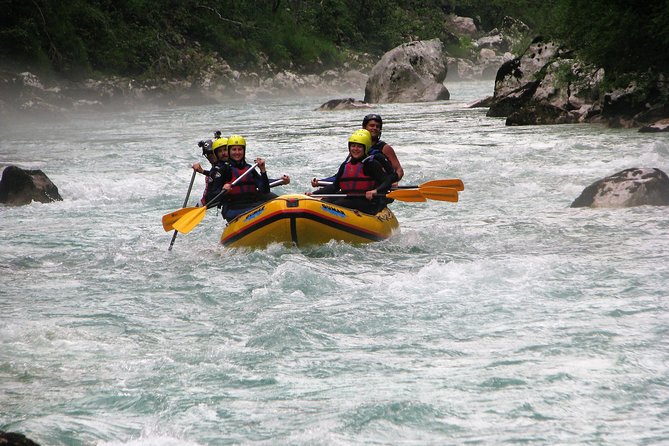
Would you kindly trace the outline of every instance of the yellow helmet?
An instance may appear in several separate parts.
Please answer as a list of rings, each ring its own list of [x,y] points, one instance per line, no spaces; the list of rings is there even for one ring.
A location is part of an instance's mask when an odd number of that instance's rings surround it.
[[[216,139],[215,139],[212,144],[212,150],[214,151],[219,148],[228,146],[228,139],[224,137],[220,137]]]
[[[348,140],[349,148],[351,143],[357,143],[363,145],[365,148],[365,154],[367,154],[372,144],[372,138],[371,133],[367,130],[363,129],[359,129],[354,132]]]
[[[246,143],[245,138],[239,135],[233,135],[228,138],[227,143],[228,147],[233,146],[242,146],[246,149]]]

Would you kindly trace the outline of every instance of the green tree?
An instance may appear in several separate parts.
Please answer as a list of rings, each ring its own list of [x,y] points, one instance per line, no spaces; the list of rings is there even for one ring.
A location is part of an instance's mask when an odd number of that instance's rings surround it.
[[[615,76],[625,73],[652,70],[660,72],[669,72],[669,3],[663,0],[615,0],[559,0],[553,10],[554,22],[542,30],[549,36],[558,39],[574,50],[585,59],[604,68],[608,76]]]

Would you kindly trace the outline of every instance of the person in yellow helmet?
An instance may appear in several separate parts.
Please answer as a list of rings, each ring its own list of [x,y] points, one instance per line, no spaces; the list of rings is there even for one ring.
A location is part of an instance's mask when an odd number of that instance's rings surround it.
[[[361,211],[370,214],[375,214],[385,207],[387,203],[384,196],[389,190],[396,176],[386,172],[381,164],[376,159],[367,156],[372,143],[372,136],[368,130],[361,129],[354,132],[348,139],[348,145],[349,157],[340,167],[331,185],[325,186],[312,193],[315,195],[343,193],[346,197],[323,198],[328,202]]]
[[[204,175],[205,175],[205,187],[201,199],[198,201],[197,206],[203,206],[207,202],[206,198],[208,194],[209,186],[213,180],[212,175],[212,170],[216,168],[217,164],[227,162],[227,138],[221,136],[221,132],[216,130],[214,140],[204,140],[199,142],[198,146],[202,148],[203,154],[211,164],[211,169],[205,170],[199,162],[192,165],[192,169]]]
[[[370,132],[372,139],[372,144],[367,152],[367,156],[375,158],[382,166],[386,173],[396,175],[392,183],[397,183],[402,179],[404,172],[402,167],[393,148],[385,142],[380,140],[381,132],[383,121],[380,115],[376,114],[368,114],[363,119],[362,124],[362,128]],[[319,179],[315,178],[311,180],[312,187],[316,187],[321,184],[333,181],[334,177]]]
[[[218,164],[217,166],[221,165],[221,169],[213,179],[208,198],[210,200],[217,196],[222,191],[226,191],[212,206],[221,206],[221,214],[228,222],[239,215],[269,200],[278,196],[270,192],[270,187],[265,165],[265,161],[262,157],[255,160],[260,173],[253,169],[250,175],[241,176],[253,167],[245,161],[246,149],[246,139],[239,135],[231,135],[227,141],[228,161],[224,165]],[[233,187],[232,183],[240,177],[242,178]],[[283,180],[289,183],[289,178],[284,176]]]

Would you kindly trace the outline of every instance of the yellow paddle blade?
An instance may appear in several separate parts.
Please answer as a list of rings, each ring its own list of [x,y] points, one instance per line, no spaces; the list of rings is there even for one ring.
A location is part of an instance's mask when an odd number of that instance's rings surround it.
[[[395,199],[399,201],[412,202],[423,202],[427,201],[425,197],[421,194],[420,190],[416,189],[405,189],[401,190],[395,190],[390,192],[386,194],[386,197]]]
[[[189,212],[198,208],[192,207],[187,208],[183,208],[168,214],[163,215],[162,220],[163,227],[166,232],[168,232],[174,229],[173,224],[182,217]]]
[[[181,233],[187,234],[200,223],[204,216],[206,212],[206,208],[205,206],[197,208],[192,208],[173,223],[172,227],[176,230]]]
[[[419,191],[425,198],[433,200],[454,202],[458,202],[458,191],[452,188],[428,186],[429,187],[420,187]]]
[[[421,188],[426,187],[446,187],[455,189],[457,191],[464,191],[464,184],[461,179],[441,179],[439,180],[434,180],[426,182],[420,185]]]

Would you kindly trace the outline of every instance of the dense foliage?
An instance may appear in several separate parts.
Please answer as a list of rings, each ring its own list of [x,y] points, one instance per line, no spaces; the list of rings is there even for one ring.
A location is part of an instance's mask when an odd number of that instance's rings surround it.
[[[546,36],[561,39],[589,60],[606,68],[608,72],[642,71],[649,68],[668,71],[669,61],[669,21],[668,4],[665,0],[633,1],[611,0],[228,0],[0,0],[0,60],[17,62],[24,66],[53,70],[70,75],[98,73],[140,76],[178,76],[190,73],[207,63],[207,55],[218,54],[238,70],[268,63],[281,67],[293,67],[303,71],[324,69],[340,64],[345,51],[368,52],[377,56],[399,44],[412,39],[449,38],[444,25],[446,16],[451,13],[474,18],[482,29],[488,30],[499,25],[505,15],[517,17]]]
[[[407,40],[410,33],[421,37],[439,32],[445,11],[441,1],[373,0],[75,0],[64,1],[33,0],[0,0],[3,13],[0,19],[0,57],[73,74],[93,71],[134,75],[182,74],[198,66],[204,53],[214,51],[236,68],[269,62],[279,66],[293,66],[305,70],[334,66],[341,61],[342,52],[347,49],[380,53]]]
[[[644,71],[669,72],[669,2],[662,0],[561,0],[554,5],[553,12],[554,20],[547,29],[547,34],[564,42],[567,46],[576,50],[584,59],[604,68],[609,75]]]

